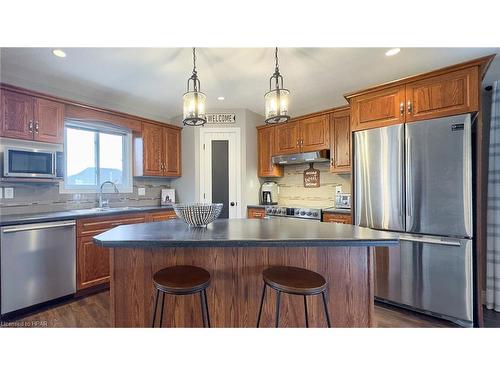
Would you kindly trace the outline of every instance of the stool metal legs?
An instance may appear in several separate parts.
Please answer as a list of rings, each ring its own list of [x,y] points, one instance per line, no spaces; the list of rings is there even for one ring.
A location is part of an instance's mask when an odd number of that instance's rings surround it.
[[[264,302],[266,294],[266,290],[268,285],[264,283],[260,304],[256,327],[259,328],[262,315],[263,307]],[[275,327],[279,328],[279,322],[281,299],[281,291],[276,290],[277,294],[276,304],[275,323]],[[325,291],[321,292],[327,324],[328,328],[331,328],[331,324],[327,304],[326,299],[326,295]],[[303,299],[305,315],[305,320],[306,328],[310,327],[309,326],[308,313],[308,309],[306,295],[303,295]]]
[[[322,292],[322,296],[324,307],[325,313],[327,321],[327,324],[328,328],[331,328],[331,325],[329,315],[326,299],[325,291]]]
[[[206,289],[199,292],[200,296],[200,303],[203,323],[203,327],[211,328],[209,313],[207,296]],[[165,293],[157,289],[156,292],[156,296],[154,304],[154,309],[153,311],[151,327],[153,328],[155,327],[156,317],[160,295],[160,293],[162,294],[161,299],[160,320],[159,325],[160,329],[163,325],[164,308],[165,300]]]
[[[202,313],[203,325],[206,329],[206,327],[210,328],[210,322],[208,304],[207,300],[206,289],[202,290],[204,291],[200,291],[200,301],[201,309]]]
[[[278,328],[279,326],[279,319],[280,307],[280,303],[281,291],[277,291],[276,309],[276,318],[275,327]]]
[[[305,318],[306,328],[309,328],[308,316],[308,312],[306,296],[305,294],[303,297],[304,302]]]
[[[259,328],[260,321],[263,307],[263,303],[265,298],[267,284],[264,283],[264,285],[261,300],[260,305],[257,322],[257,328]]]

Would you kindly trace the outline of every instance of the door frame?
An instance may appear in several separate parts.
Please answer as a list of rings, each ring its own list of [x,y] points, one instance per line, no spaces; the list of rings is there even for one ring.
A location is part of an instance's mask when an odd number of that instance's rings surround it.
[[[242,194],[241,171],[241,129],[237,127],[230,127],[226,128],[218,127],[216,128],[201,128],[199,135],[200,142],[199,143],[199,189],[199,201],[209,203],[212,201],[208,197],[204,197],[204,189],[206,166],[205,160],[206,161],[204,149],[205,135],[216,133],[228,133],[235,136],[235,140],[234,155],[231,155],[231,149],[228,150],[229,154],[229,168],[234,164],[235,172],[236,196],[236,218],[242,218]],[[220,140],[226,140],[230,141],[228,137]]]

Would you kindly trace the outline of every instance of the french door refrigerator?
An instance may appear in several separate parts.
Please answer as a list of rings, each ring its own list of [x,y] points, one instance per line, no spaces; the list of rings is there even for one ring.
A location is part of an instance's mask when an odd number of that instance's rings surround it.
[[[473,325],[473,278],[472,167],[471,114],[461,115],[361,131],[354,134],[355,225],[400,233],[400,248],[375,248],[375,294],[378,299],[450,320],[465,326]]]

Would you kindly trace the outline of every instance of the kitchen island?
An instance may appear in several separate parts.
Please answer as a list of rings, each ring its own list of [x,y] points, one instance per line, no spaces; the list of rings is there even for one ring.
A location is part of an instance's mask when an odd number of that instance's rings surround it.
[[[212,275],[211,285],[207,290],[212,327],[255,327],[263,283],[262,271],[269,266],[283,265],[307,268],[323,275],[328,282],[327,301],[333,327],[369,327],[374,324],[373,317],[374,300],[373,246],[397,246],[399,239],[392,234],[345,224],[324,223],[306,220],[285,219],[221,219],[209,224],[207,228],[191,228],[179,219],[160,222],[120,226],[94,237],[95,244],[108,248],[111,253],[111,322],[114,327],[149,327],[154,299],[153,274],[164,267],[176,265],[195,265],[207,269]],[[164,327],[202,327],[198,295],[176,296],[166,295]],[[303,327],[305,322],[302,297],[284,294],[282,298],[280,327]],[[309,297],[309,323],[311,327],[325,327],[326,323],[320,296]],[[269,292],[266,297],[260,327],[273,327],[276,293]]]

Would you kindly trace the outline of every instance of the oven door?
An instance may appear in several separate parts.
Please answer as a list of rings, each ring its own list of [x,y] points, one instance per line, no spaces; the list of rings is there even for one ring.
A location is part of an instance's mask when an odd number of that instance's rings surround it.
[[[43,178],[56,178],[55,167],[55,154],[53,151],[13,148],[7,148],[4,153],[4,177],[20,177]]]

